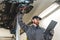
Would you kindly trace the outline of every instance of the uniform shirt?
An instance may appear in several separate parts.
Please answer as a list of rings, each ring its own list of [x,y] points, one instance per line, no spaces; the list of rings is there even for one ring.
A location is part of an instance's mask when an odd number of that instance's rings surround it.
[[[46,30],[38,26],[36,28],[33,24],[32,26],[26,25],[25,22],[24,24],[22,20],[23,14],[18,14],[18,21],[20,25],[20,26],[26,33],[28,40],[45,40],[44,37],[44,32]],[[48,40],[48,39],[47,38],[47,40]]]
[[[23,23],[22,19],[23,15],[21,14],[19,15],[18,16],[18,20],[20,21],[18,21],[20,25],[20,26],[26,33],[28,40],[44,40],[44,35],[43,37],[44,29],[39,27],[40,26],[35,27],[33,24],[30,28],[30,26],[25,24],[26,23]]]

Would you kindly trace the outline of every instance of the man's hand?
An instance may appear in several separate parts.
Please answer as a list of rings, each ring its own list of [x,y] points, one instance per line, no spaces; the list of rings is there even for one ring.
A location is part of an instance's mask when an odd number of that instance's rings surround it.
[[[49,31],[51,32],[44,33],[44,39],[47,40],[51,40],[54,34],[54,30]]]
[[[54,30],[51,30],[50,33],[53,37],[54,34]]]

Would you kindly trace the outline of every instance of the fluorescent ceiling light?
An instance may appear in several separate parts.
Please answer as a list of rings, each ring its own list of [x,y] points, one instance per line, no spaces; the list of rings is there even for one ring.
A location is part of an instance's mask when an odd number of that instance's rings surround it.
[[[56,3],[54,3],[46,9],[41,13],[40,13],[39,17],[43,18],[47,15],[51,13],[53,11],[60,6],[59,4],[55,2]]]

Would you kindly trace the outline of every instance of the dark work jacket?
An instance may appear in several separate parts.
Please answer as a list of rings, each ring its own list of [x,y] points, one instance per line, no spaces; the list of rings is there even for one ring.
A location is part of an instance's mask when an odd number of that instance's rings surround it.
[[[45,40],[44,37],[44,33],[45,29],[38,27],[40,26],[36,27],[33,25],[31,26],[25,24],[25,22],[24,24],[22,20],[23,14],[18,14],[18,21],[20,25],[21,28],[26,32],[28,40]]]

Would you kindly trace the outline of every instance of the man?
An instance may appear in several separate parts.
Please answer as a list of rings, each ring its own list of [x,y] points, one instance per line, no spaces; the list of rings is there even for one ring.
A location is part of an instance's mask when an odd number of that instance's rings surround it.
[[[41,18],[37,16],[34,16],[32,19],[32,26],[26,25],[27,24],[23,23],[22,18],[24,14],[22,14],[21,11],[19,15],[18,13],[18,21],[20,25],[21,28],[25,31],[27,35],[27,39],[30,40],[46,40],[45,38],[44,37],[44,32],[46,30],[40,27],[39,26],[39,20],[40,22]],[[52,39],[49,37],[52,37],[49,33],[48,39],[47,40],[50,40]],[[52,35],[53,35],[53,34],[52,33]]]

